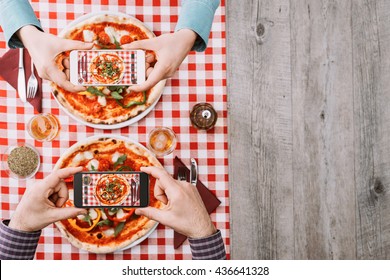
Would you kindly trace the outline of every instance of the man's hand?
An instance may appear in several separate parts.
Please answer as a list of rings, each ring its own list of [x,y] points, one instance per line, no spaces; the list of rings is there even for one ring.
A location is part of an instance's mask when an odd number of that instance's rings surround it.
[[[73,167],[54,171],[49,176],[33,185],[28,187],[16,209],[14,214],[11,219],[9,226],[11,228],[24,231],[34,231],[39,230],[54,222],[76,216],[80,214],[86,214],[86,210],[72,207],[62,207],[68,199],[68,189],[63,179],[67,178],[76,173],[82,171],[82,167]]]
[[[164,169],[155,167],[142,167],[141,171],[148,173],[157,179],[154,190],[155,198],[167,206],[163,209],[159,209],[151,207],[143,208],[138,208],[135,213],[138,215],[143,215],[149,218],[157,221],[172,228],[176,231],[192,238],[201,238],[209,236],[215,233],[216,229],[211,220],[209,215],[199,194],[196,187],[187,182],[174,180]]]
[[[146,72],[147,79],[143,84],[131,86],[131,90],[138,92],[145,91],[151,88],[162,80],[170,77],[174,74],[193,46],[198,35],[193,31],[189,29],[183,29],[174,33],[164,34],[158,37],[150,39],[137,41],[121,46],[125,49],[130,49],[134,50],[136,49],[151,50],[155,52],[157,61],[153,67],[148,67],[151,63],[150,58],[147,58],[147,74]]]
[[[61,87],[68,91],[75,92],[85,90],[85,87],[73,85],[69,80],[69,63],[63,63],[64,71],[61,71],[56,64],[55,60],[57,55],[65,51],[74,50],[80,50],[91,49],[94,45],[91,43],[86,43],[79,41],[70,40],[59,38],[53,35],[38,30],[35,26],[28,25],[21,28],[17,33],[24,46],[28,49],[40,77],[52,81]]]

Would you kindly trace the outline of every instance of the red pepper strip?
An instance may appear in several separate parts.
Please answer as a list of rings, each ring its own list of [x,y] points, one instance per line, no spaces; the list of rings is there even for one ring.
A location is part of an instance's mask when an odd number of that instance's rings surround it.
[[[125,216],[119,219],[115,216],[117,215],[111,216],[109,213],[108,208],[104,208],[104,211],[107,216],[108,219],[114,222],[123,222],[127,220],[135,211],[135,209],[131,209]]]

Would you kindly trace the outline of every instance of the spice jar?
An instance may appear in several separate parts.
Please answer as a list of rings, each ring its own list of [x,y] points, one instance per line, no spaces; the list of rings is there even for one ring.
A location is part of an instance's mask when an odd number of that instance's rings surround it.
[[[204,130],[208,130],[214,127],[217,121],[218,116],[215,110],[211,104],[207,103],[198,103],[193,107],[191,112],[190,115],[191,122],[194,127],[198,129]]]

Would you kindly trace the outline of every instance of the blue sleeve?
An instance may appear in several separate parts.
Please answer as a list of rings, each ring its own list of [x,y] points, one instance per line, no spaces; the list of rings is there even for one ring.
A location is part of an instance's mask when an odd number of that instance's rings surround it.
[[[22,27],[28,25],[33,25],[42,30],[41,25],[34,12],[28,0],[0,0],[0,25],[3,29],[6,41],[11,49],[12,48],[23,47],[23,45],[19,39],[16,35],[16,32]]]
[[[182,0],[182,5],[178,21],[176,26],[175,31],[182,29],[190,29],[199,35],[193,47],[192,50],[199,51],[203,51],[206,49],[211,28],[215,12],[219,5],[220,0]]]

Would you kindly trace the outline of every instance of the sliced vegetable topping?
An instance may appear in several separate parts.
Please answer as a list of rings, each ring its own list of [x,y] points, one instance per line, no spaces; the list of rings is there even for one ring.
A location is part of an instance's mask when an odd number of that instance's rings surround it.
[[[114,168],[115,168],[119,165],[120,165],[124,164],[125,160],[126,162],[127,156],[125,153],[124,155],[120,156],[114,164]]]
[[[80,227],[77,223],[77,218],[74,218],[68,219],[69,222],[73,227],[78,229],[78,230],[87,232],[90,231],[95,228],[99,221],[101,216],[101,212],[100,209],[92,209],[92,211],[95,211],[96,213],[96,218],[94,219],[93,220],[92,216],[95,216],[95,214],[92,214],[91,210],[90,210],[88,214],[87,213],[83,219],[83,221],[89,222],[87,223],[91,226],[89,227]]]

